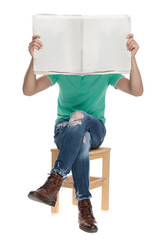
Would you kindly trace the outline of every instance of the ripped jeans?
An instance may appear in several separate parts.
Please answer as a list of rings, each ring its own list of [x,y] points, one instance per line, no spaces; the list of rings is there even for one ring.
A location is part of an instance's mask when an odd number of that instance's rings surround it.
[[[59,120],[55,125],[54,132],[54,141],[59,150],[60,150],[56,161],[54,167],[50,172],[56,171],[65,178],[67,178],[67,174],[72,171],[74,185],[76,197],[75,199],[76,201],[84,199],[91,198],[92,196],[89,190],[89,150],[92,149],[98,148],[102,143],[106,134],[106,129],[101,119],[95,117],[83,111],[77,110],[71,114],[69,118]]]

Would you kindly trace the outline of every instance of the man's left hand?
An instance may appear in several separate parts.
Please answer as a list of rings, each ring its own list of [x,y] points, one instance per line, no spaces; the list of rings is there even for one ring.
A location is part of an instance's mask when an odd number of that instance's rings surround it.
[[[127,48],[127,50],[131,51],[131,57],[135,57],[135,55],[137,52],[139,48],[139,46],[137,42],[133,39],[133,34],[128,34],[126,38],[129,39],[126,44]]]

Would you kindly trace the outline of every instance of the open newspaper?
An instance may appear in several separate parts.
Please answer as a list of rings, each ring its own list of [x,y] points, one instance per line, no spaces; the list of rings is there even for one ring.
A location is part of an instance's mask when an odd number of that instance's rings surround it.
[[[73,74],[78,75],[95,74],[118,73],[129,73],[131,66],[131,52],[127,50],[126,44],[128,40],[126,37],[131,31],[131,17],[128,15],[69,15],[44,14],[34,14],[32,18],[33,35],[38,35],[42,36],[39,40],[43,43],[43,48],[39,50],[34,49],[34,74]]]

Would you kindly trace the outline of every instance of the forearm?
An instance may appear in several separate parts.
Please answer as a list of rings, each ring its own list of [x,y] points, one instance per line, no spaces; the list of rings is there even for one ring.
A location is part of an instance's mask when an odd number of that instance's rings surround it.
[[[23,88],[23,92],[24,94],[30,96],[28,95],[32,95],[35,90],[36,84],[36,75],[34,74],[33,67],[33,58],[31,58],[31,61],[26,73],[24,79]]]
[[[133,94],[133,95],[137,96],[141,96],[143,93],[143,85],[141,75],[139,70],[137,64],[135,56],[131,57],[131,64],[130,79],[130,87],[131,91]]]

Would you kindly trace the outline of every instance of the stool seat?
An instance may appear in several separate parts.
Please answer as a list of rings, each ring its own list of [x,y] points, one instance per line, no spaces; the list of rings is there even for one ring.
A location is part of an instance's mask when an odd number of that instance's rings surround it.
[[[108,210],[109,208],[109,180],[110,160],[110,154],[111,148],[101,147],[100,147],[96,149],[90,149],[89,154],[89,160],[93,160],[95,159],[102,158],[102,177],[100,177],[90,176],[90,173],[89,176],[89,190],[99,187],[102,187],[102,194],[101,209],[104,210]],[[78,203],[75,199],[76,196],[74,187],[73,183],[73,179],[72,174],[70,175],[68,175],[66,179],[63,182],[62,187],[71,188],[72,190],[72,203],[73,205],[77,205]],[[56,159],[58,158],[59,150],[58,148],[55,148],[51,149],[52,160],[51,165],[51,170],[52,168],[53,170]],[[54,213],[58,213],[59,211],[59,193],[58,191],[57,200],[55,207],[51,207],[51,212]]]

